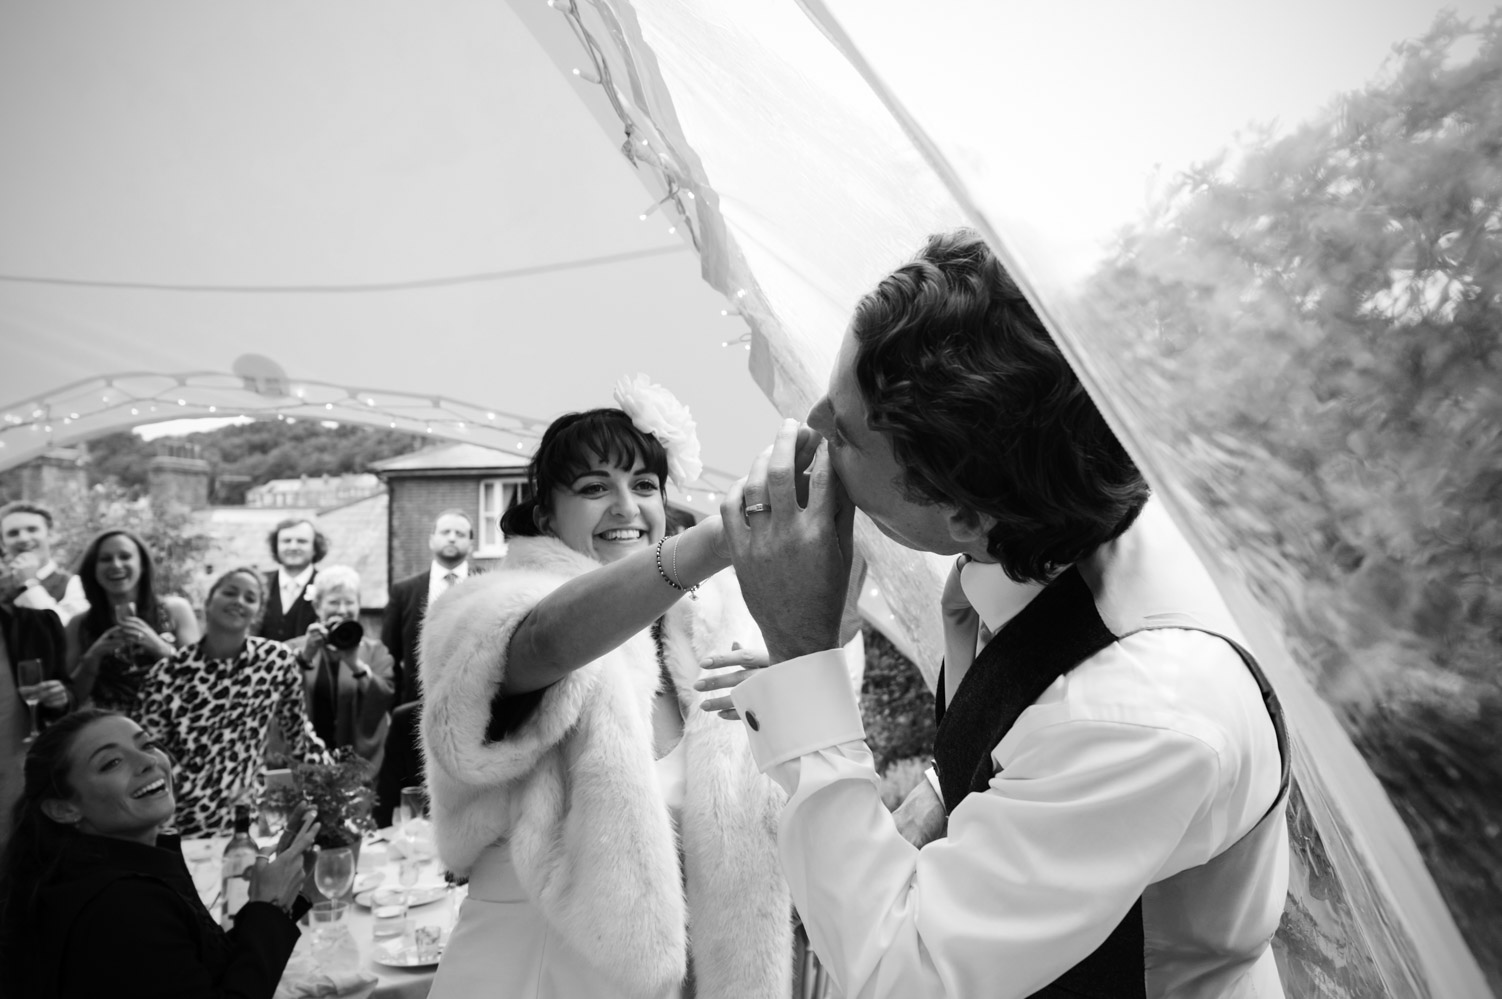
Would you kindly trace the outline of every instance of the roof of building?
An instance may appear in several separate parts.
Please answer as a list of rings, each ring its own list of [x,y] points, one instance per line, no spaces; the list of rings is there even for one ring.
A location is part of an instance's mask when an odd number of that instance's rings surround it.
[[[530,459],[529,454],[518,451],[514,453],[464,442],[452,442],[371,463],[370,468],[381,475],[452,470],[460,471],[515,470],[524,469]]]
[[[352,473],[336,476],[328,475],[273,479],[248,490],[255,493],[294,492],[315,488],[320,489],[342,487],[348,489],[364,489],[373,492],[381,487],[379,477],[370,473]]]
[[[329,539],[329,551],[323,565],[346,565],[356,570],[361,578],[361,607],[366,610],[381,610],[387,602],[387,524],[388,494],[384,491],[365,498],[326,509],[282,507],[212,507],[194,512],[194,523],[211,538],[211,545],[203,560],[206,576],[215,576],[233,567],[251,566],[264,571],[277,567],[266,540],[270,532],[282,519],[308,519]]]

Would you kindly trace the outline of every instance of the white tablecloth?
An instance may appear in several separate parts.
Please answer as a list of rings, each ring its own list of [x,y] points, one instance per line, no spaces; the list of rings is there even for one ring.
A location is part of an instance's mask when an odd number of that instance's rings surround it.
[[[359,969],[379,979],[374,987],[345,993],[339,999],[426,999],[437,967],[411,969],[394,968],[377,963],[373,957],[377,943],[394,943],[397,938],[375,941],[373,934],[373,916],[370,909],[352,902],[345,922],[359,953]],[[219,890],[219,863],[227,838],[219,837],[184,842],[184,854],[205,903],[216,900]],[[460,887],[452,891],[449,898],[411,908],[409,912],[409,926],[438,925],[446,938],[466,892]],[[378,840],[364,843],[360,851],[359,876],[380,872],[382,888],[399,888],[398,864],[388,856],[387,842]],[[312,931],[305,923],[293,960],[294,966],[301,963],[300,959],[312,951]],[[441,871],[435,861],[424,866],[418,885],[426,885],[441,880]]]

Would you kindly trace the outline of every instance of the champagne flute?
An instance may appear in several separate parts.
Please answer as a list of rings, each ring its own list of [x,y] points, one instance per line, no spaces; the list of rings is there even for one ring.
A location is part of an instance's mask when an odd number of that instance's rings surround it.
[[[136,606],[134,601],[126,601],[112,605],[116,624],[124,627],[128,622],[136,617]],[[134,641],[128,636],[125,641],[129,645],[134,646]]]
[[[45,679],[42,661],[38,659],[22,659],[17,664],[18,686],[30,688],[33,692],[24,696],[30,715],[31,726],[29,735],[23,740],[28,745],[36,739],[39,733],[37,707],[40,701],[39,688]]]
[[[315,886],[330,900],[338,901],[352,888],[355,876],[355,862],[352,847],[320,848],[315,864],[314,875]]]

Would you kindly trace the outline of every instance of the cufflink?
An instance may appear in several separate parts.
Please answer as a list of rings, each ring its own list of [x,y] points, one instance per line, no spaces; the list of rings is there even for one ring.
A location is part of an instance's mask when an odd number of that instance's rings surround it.
[[[754,711],[748,710],[744,713],[744,717],[749,727],[754,731],[759,731],[759,723]]]

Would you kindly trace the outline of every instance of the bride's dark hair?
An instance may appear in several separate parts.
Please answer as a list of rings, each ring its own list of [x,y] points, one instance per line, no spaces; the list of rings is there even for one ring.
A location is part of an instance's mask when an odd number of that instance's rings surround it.
[[[557,418],[546,430],[528,467],[528,481],[532,497],[510,508],[501,518],[500,527],[505,537],[536,536],[546,533],[536,522],[536,511],[550,514],[554,489],[568,485],[581,474],[602,461],[629,472],[639,459],[655,475],[662,489],[667,478],[668,462],[666,451],[655,436],[640,431],[625,412],[616,408],[600,408],[583,412],[569,413]]]

